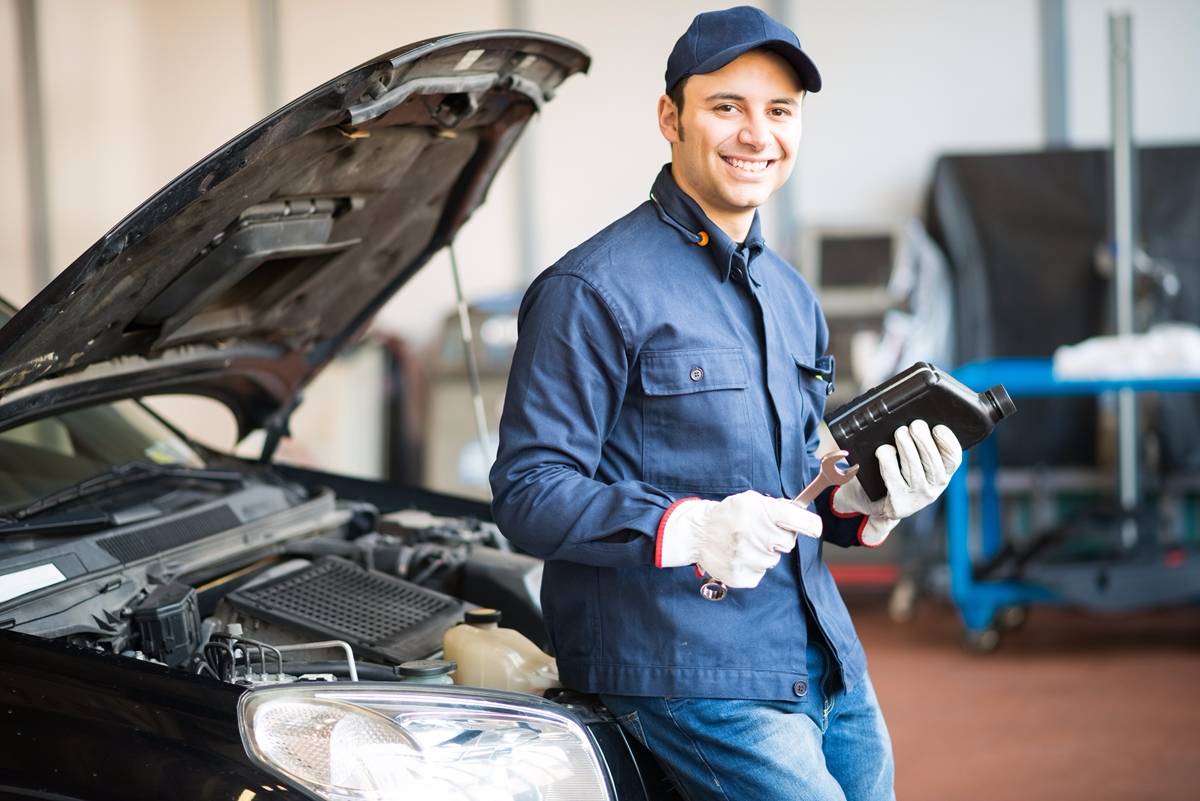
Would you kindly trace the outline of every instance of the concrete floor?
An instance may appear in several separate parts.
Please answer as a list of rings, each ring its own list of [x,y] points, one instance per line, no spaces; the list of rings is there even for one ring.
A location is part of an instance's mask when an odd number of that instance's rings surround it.
[[[897,794],[900,801],[1086,800],[1091,801],[1200,799],[1200,608],[1180,609],[1136,615],[1096,616],[1068,610],[1034,608],[1023,629],[1007,633],[998,650],[986,657],[968,653],[959,645],[961,630],[952,609],[942,603],[924,602],[911,623],[898,625],[887,619],[885,595],[847,591],[847,600],[868,654],[870,670],[890,727],[897,761]]]

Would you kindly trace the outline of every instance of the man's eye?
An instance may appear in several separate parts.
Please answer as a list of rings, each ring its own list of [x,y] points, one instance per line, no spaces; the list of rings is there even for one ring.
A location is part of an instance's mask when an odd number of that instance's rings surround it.
[[[730,113],[736,111],[736,107],[731,104],[720,104],[714,109],[723,113]]]
[[[780,107],[781,108],[777,108],[771,109],[769,113],[776,117],[787,117],[791,116],[791,111],[788,109]]]

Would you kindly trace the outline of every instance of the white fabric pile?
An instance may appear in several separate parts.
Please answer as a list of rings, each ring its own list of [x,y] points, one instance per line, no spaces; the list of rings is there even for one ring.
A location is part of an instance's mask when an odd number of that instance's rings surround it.
[[[1054,352],[1053,371],[1055,378],[1066,380],[1124,378],[1200,377],[1200,327],[1182,323],[1165,323],[1154,326],[1147,333],[1118,336],[1100,336],[1072,345],[1061,346]]]

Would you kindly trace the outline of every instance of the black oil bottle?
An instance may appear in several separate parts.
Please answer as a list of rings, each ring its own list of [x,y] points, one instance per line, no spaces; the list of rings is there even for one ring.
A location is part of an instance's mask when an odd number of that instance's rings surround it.
[[[932,364],[919,362],[837,409],[827,417],[827,425],[839,447],[849,452],[849,463],[861,465],[857,476],[871,500],[878,500],[887,494],[874,453],[880,445],[893,444],[895,430],[920,418],[932,428],[941,423],[952,430],[965,450],[986,438],[1000,421],[1016,412],[1016,407],[1002,384],[980,393],[975,392]]]

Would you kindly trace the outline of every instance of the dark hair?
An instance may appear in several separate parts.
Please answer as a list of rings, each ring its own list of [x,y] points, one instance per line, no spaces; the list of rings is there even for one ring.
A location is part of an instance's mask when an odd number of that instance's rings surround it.
[[[684,134],[682,122],[682,114],[684,103],[684,88],[690,77],[691,76],[685,76],[675,84],[667,94],[677,109],[677,134],[680,141],[684,140]]]
[[[682,113],[684,102],[684,88],[690,77],[691,76],[685,76],[675,84],[668,93],[668,96],[672,101],[676,107],[678,112]]]

